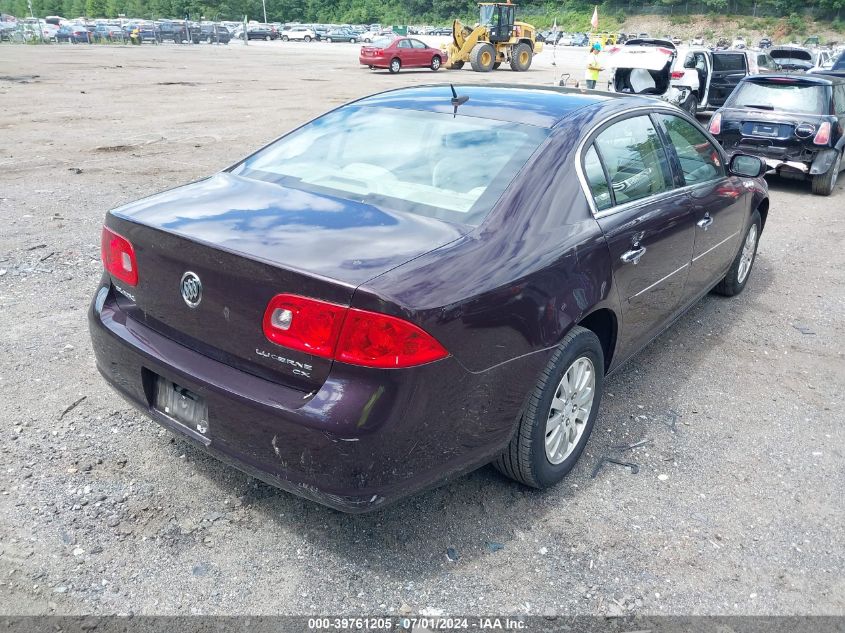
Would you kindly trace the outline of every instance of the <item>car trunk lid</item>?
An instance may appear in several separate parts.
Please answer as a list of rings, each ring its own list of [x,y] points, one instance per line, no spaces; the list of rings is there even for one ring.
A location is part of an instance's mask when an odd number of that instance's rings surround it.
[[[198,352],[267,379],[309,392],[319,387],[327,377],[333,361],[275,345],[265,337],[261,322],[270,299],[279,293],[296,294],[348,306],[356,288],[364,282],[461,236],[469,229],[426,217],[392,212],[366,204],[306,192],[224,173],[114,210],[108,216],[106,225],[133,243],[140,282],[131,288],[115,280],[114,285],[123,294],[122,307],[132,318]],[[182,278],[191,271],[202,284],[200,304],[192,308],[181,293]]]
[[[676,51],[672,43],[664,43],[668,45],[627,45],[619,47],[614,47],[608,50],[607,65],[613,69],[613,89],[617,92],[638,94],[661,95],[667,91],[670,85],[670,78],[671,68],[676,55]],[[644,40],[635,40],[636,43]]]

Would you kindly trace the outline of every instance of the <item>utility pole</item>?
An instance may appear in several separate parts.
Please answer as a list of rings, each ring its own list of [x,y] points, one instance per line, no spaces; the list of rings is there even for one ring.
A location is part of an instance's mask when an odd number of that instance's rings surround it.
[[[262,0],[263,9],[264,19],[264,23],[266,24],[268,23],[267,19],[266,6],[266,0]]]

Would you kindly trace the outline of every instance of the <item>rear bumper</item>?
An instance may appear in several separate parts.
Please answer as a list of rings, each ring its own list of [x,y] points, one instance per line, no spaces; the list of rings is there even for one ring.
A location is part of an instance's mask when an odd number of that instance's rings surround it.
[[[371,57],[359,56],[359,63],[368,67],[385,68],[389,68],[389,60],[385,58],[377,58]]]
[[[98,369],[111,386],[148,417],[182,435],[212,455],[272,485],[342,511],[358,513],[372,510],[481,466],[494,458],[509,442],[524,396],[537,374],[529,375],[528,366],[546,362],[545,354],[536,354],[482,374],[470,374],[453,358],[407,370],[365,370],[337,363],[319,391],[309,394],[263,379],[202,355],[132,320],[119,308],[108,281],[103,281],[89,311],[89,325]],[[162,376],[202,396],[208,404],[208,430],[204,436],[152,408],[155,375]]]
[[[736,141],[725,143],[719,139],[730,158],[737,153],[747,154],[759,157],[766,163],[769,172],[788,177],[805,177],[825,173],[833,163],[837,155],[833,149],[826,149],[822,147],[808,148],[804,146],[794,146],[786,147],[755,145]]]

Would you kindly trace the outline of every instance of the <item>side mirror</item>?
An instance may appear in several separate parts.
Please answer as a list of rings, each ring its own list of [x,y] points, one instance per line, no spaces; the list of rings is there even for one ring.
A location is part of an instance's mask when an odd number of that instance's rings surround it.
[[[729,170],[733,175],[743,177],[756,178],[765,175],[768,169],[766,163],[761,159],[757,157],[743,154],[735,154],[731,159],[729,165]]]

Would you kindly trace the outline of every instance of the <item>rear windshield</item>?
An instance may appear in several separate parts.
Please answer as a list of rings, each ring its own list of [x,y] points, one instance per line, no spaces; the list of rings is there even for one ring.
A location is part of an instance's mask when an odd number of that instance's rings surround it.
[[[791,83],[782,83],[745,81],[739,85],[731,98],[730,107],[757,107],[768,110],[813,114],[822,114],[827,112],[826,103],[826,87],[799,82]]]
[[[466,224],[480,223],[522,167],[549,134],[548,129],[500,121],[440,113],[380,107],[349,106],[330,113],[302,127],[248,158],[231,171],[235,174],[276,183],[307,191],[332,195],[394,209]]]
[[[744,54],[727,54],[722,53],[713,55],[713,70],[717,72],[720,71],[744,71],[746,67]]]

